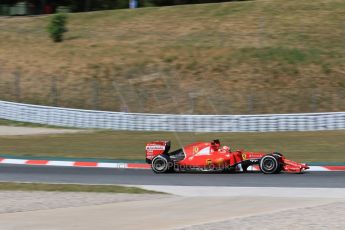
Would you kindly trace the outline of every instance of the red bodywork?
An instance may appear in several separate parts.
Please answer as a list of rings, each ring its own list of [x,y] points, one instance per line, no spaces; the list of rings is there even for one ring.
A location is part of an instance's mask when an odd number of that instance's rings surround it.
[[[187,168],[193,167],[194,168],[206,168],[212,165],[215,168],[230,168],[245,171],[249,166],[254,165],[261,166],[260,162],[263,157],[267,155],[274,155],[281,167],[281,171],[296,173],[300,173],[309,168],[306,164],[299,163],[286,159],[282,154],[276,153],[266,154],[268,153],[254,152],[246,152],[242,150],[232,151],[229,149],[221,147],[218,140],[211,142],[198,142],[190,144],[175,152],[169,153],[170,147],[170,141],[159,141],[148,143],[146,146],[146,162],[151,163],[154,158],[161,155],[166,155],[170,157],[172,162],[180,167]]]

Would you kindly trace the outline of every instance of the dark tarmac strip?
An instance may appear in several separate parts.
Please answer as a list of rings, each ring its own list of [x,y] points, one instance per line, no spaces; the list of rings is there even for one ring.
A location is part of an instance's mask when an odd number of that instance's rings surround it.
[[[219,186],[242,187],[289,187],[312,188],[345,188],[345,172],[306,172],[303,174],[289,174],[285,173],[274,175],[266,175],[259,173],[216,174],[193,173],[167,174],[156,175],[150,170],[118,169],[92,168],[63,167],[45,166],[10,165],[4,164],[0,166],[0,181],[13,182],[32,182],[55,183],[70,183],[93,184],[115,184],[138,185],[163,185],[196,186]]]

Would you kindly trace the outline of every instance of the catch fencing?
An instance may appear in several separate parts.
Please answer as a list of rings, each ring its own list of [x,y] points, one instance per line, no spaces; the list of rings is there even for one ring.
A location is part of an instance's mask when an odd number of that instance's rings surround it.
[[[0,118],[17,121],[59,126],[81,128],[91,128],[136,131],[165,131],[188,132],[264,132],[287,131],[309,131],[332,130],[338,130],[345,129],[345,112],[313,113],[287,114],[244,115],[191,115],[161,114],[129,113],[74,109],[16,103],[4,101],[0,101]]]

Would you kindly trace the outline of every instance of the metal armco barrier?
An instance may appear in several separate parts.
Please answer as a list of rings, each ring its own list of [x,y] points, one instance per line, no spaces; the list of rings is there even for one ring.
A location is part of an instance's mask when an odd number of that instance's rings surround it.
[[[307,131],[336,130],[345,129],[345,112],[314,113],[286,114],[245,115],[185,115],[163,114],[128,113],[73,109],[34,105],[0,101],[0,118],[17,121],[59,126],[82,128],[94,128],[118,130],[139,131],[166,131],[189,132],[262,132],[285,131]]]

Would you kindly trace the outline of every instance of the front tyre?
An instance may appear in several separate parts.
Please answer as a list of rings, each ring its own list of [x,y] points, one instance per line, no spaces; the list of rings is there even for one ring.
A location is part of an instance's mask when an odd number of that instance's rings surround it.
[[[152,160],[151,167],[154,172],[158,174],[163,173],[167,173],[172,172],[173,169],[171,165],[171,162],[168,156],[163,155],[159,155]]]
[[[278,173],[282,170],[281,165],[278,160],[279,158],[279,157],[272,155],[267,155],[263,157],[262,156],[260,163],[260,170],[265,174],[274,174]]]

